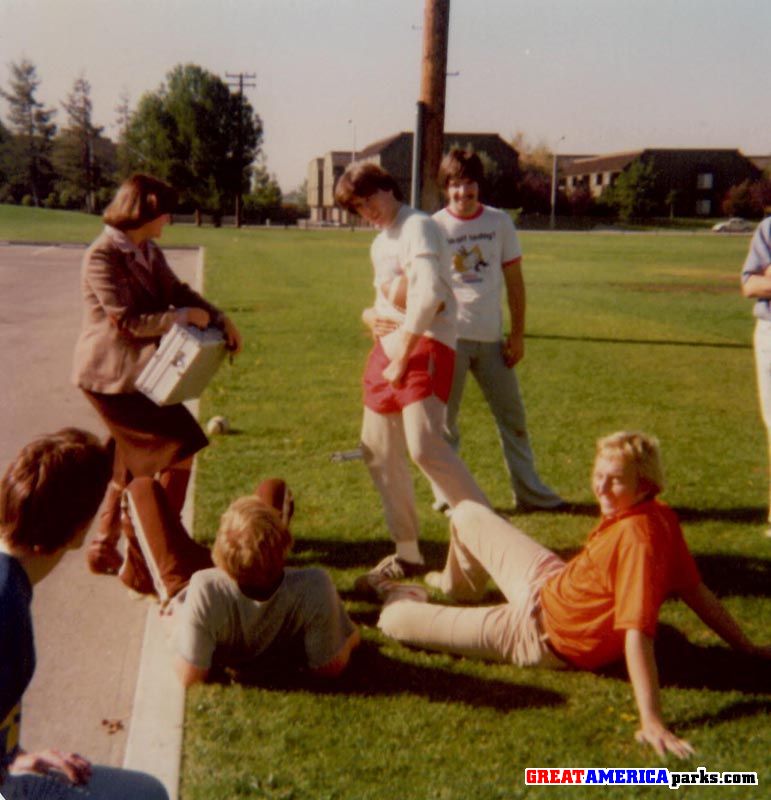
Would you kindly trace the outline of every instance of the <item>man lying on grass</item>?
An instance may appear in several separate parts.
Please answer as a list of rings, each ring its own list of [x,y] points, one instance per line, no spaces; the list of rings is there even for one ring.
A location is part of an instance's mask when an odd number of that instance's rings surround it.
[[[491,576],[508,601],[493,607],[465,607],[422,603],[416,590],[409,600],[393,581],[382,580],[378,592],[386,602],[378,626],[389,636],[413,646],[530,666],[596,669],[625,657],[641,721],[636,740],[650,744],[660,756],[669,751],[682,758],[695,752],[688,742],[674,735],[663,722],[653,644],[660,607],[667,597],[677,595],[716,633],[736,650],[770,658],[771,646],[754,646],[714,594],[703,584],[674,512],[656,498],[664,486],[658,441],[644,434],[620,432],[598,441],[592,483],[603,517],[582,550],[567,563],[483,506],[466,500],[452,514],[450,546],[444,572],[427,573],[425,581],[457,601],[480,600]]]
[[[292,545],[289,522],[293,509],[291,494],[283,481],[273,479],[262,483],[256,493],[235,500],[223,515],[212,552],[216,567],[199,571],[192,576],[183,603],[175,609],[175,669],[184,686],[205,680],[214,666],[246,672],[290,655],[295,665],[321,677],[338,677],[347,666],[352,651],[360,642],[358,630],[349,618],[329,575],[320,568],[286,569],[285,558]]]

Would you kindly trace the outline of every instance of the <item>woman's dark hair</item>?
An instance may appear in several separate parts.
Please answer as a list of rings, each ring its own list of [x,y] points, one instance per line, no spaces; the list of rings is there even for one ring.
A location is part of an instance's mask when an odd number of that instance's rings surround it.
[[[171,214],[176,207],[178,198],[176,190],[165,182],[148,175],[136,173],[122,183],[113,199],[104,211],[103,220],[106,224],[123,231],[137,230],[147,223],[165,214]]]
[[[452,148],[443,158],[440,164],[438,176],[438,184],[443,190],[447,189],[450,180],[457,179],[464,179],[473,181],[481,186],[484,180],[484,167],[480,158],[476,153],[458,148]]]
[[[7,469],[0,483],[0,538],[13,549],[35,550],[42,553],[53,553],[67,545],[96,514],[111,476],[111,455],[94,434],[74,428],[65,428],[54,434],[40,437],[26,445]]]
[[[335,187],[335,199],[338,205],[352,213],[355,213],[354,200],[367,198],[381,190],[392,192],[396,200],[403,201],[403,194],[396,180],[387,172],[376,164],[369,162],[358,162],[350,165],[340,177]]]

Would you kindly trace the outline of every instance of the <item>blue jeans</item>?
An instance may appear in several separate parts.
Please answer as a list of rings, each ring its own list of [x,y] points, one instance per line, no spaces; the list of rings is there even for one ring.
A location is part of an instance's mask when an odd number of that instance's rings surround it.
[[[563,502],[560,496],[542,482],[537,472],[527,432],[525,408],[520,393],[515,370],[506,366],[503,358],[501,342],[484,342],[460,339],[456,343],[455,368],[452,387],[447,406],[445,429],[444,434],[447,441],[457,450],[460,444],[460,432],[458,426],[458,418],[467,372],[471,371],[481,389],[495,420],[499,435],[515,501],[524,506],[548,509],[556,506]],[[436,500],[442,499],[435,489]]]
[[[91,779],[86,785],[74,786],[52,777],[29,773],[17,775],[9,775],[0,786],[0,795],[7,800],[104,800],[168,800],[168,794],[160,781],[148,774],[134,771],[110,767],[94,766]]]

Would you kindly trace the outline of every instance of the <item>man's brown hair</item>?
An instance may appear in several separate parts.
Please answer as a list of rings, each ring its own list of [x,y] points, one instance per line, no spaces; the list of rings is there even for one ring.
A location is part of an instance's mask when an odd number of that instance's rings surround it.
[[[50,554],[69,544],[97,512],[111,475],[111,455],[94,434],[74,428],[65,428],[54,434],[39,437],[25,446],[7,469],[0,483],[0,538],[11,548]]]
[[[403,201],[403,194],[396,180],[386,171],[374,163],[368,162],[358,162],[350,165],[340,177],[335,187],[335,199],[338,205],[352,213],[356,213],[354,206],[354,200],[367,198],[381,190],[392,192],[396,200]]]

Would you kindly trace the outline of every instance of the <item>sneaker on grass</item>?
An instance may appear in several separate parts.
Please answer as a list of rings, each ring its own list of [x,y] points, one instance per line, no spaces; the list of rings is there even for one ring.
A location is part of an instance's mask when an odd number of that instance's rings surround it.
[[[383,603],[384,606],[400,600],[410,600],[416,602],[427,602],[429,595],[428,591],[420,585],[409,583],[403,583],[381,575],[369,573],[356,580],[356,589]]]
[[[384,599],[382,588],[387,582],[393,585],[396,581],[421,575],[426,571],[425,563],[409,562],[399,557],[394,553],[382,559],[370,572],[360,576],[355,580],[354,587],[357,592],[375,597],[380,600]]]

